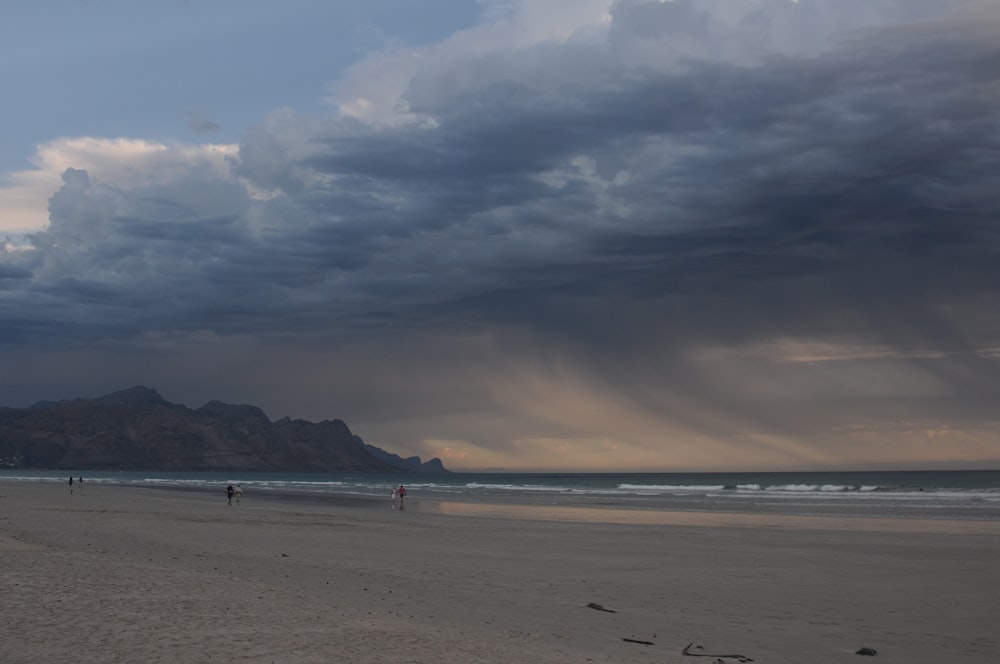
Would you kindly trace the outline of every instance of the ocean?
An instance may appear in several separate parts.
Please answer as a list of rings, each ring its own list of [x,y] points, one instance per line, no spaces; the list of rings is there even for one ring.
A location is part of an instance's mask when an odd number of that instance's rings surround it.
[[[1000,522],[1000,470],[914,471],[690,473],[458,473],[436,474],[343,474],[98,471],[82,473],[86,486],[117,485],[221,492],[228,482],[240,483],[249,500],[255,492],[295,495],[316,499],[342,497],[389,499],[392,487],[405,484],[410,502],[423,500],[651,510],[983,520]],[[62,471],[25,471],[0,469],[0,484],[12,482],[68,483],[69,473]]]

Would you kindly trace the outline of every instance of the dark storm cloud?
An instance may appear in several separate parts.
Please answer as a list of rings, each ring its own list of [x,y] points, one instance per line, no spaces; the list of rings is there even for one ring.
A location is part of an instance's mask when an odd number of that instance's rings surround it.
[[[498,318],[536,316],[538,310],[576,297],[611,306],[620,298],[677,307],[673,313],[702,322],[689,333],[718,335],[727,343],[780,333],[854,335],[876,341],[900,342],[902,330],[919,326],[921,335],[910,334],[912,344],[991,343],[990,338],[973,339],[950,332],[978,314],[978,296],[996,291],[996,207],[989,194],[997,184],[996,90],[999,49],[972,25],[937,32],[925,25],[866,32],[822,59],[773,58],[758,66],[691,62],[671,72],[602,70],[588,85],[568,83],[557,93],[503,80],[478,82],[478,104],[469,104],[466,90],[411,108],[438,118],[435,128],[401,127],[327,138],[305,164],[374,194],[386,186],[406,198],[399,217],[382,207],[385,224],[374,227],[410,236],[454,226],[498,247],[494,261],[486,258],[478,267],[493,272],[493,289],[456,302],[462,308],[478,301]],[[608,185],[607,196],[629,206],[628,214],[606,214],[582,180],[547,187],[538,178],[580,156],[592,158],[597,174],[628,170],[628,182]],[[518,233],[527,245],[548,233],[562,236],[550,254],[517,260]],[[512,212],[505,223],[496,220],[499,195]],[[437,239],[443,251],[460,236],[455,228]],[[962,312],[950,320],[940,310],[946,305]],[[706,315],[705,301],[713,302],[720,315]]]
[[[170,294],[156,319],[169,328],[172,315],[210,328],[240,326],[230,318],[253,304],[263,316],[287,309],[297,290],[305,303],[346,304],[352,315],[387,311],[460,315],[463,307],[480,308],[478,315],[530,324],[532,318],[565,300],[609,307],[624,299],[644,301],[701,322],[690,333],[719,328],[720,318],[739,317],[741,325],[720,334],[728,338],[773,334],[784,325],[799,333],[817,333],[830,324],[831,305],[876,328],[908,327],[911,315],[934,320],[930,310],[947,302],[959,306],[996,285],[995,192],[998,146],[995,95],[1000,49],[969,25],[940,32],[919,25],[864,33],[821,59],[775,57],[755,65],[692,61],[663,72],[602,60],[585,46],[542,47],[514,58],[550,63],[553,71],[523,83],[510,80],[500,63],[471,61],[468,68],[486,72],[473,86],[444,92],[432,77],[416,78],[407,94],[412,111],[434,117],[436,125],[376,129],[357,124],[312,139],[310,155],[289,161],[278,134],[250,133],[241,153],[240,172],[259,177],[258,162],[286,174],[256,178],[258,185],[283,188],[288,197],[254,204],[227,182],[189,178],[156,191],[91,192],[85,174],[69,171],[64,189],[53,200],[49,244],[39,240],[36,260],[71,259],[79,273],[43,287],[91,302],[133,304],[154,281]],[[559,83],[557,73],[576,61],[595,65]],[[252,205],[270,219],[258,233],[247,220]],[[591,174],[580,172],[576,158],[590,159]],[[713,301],[719,317],[704,313],[704,298]]]

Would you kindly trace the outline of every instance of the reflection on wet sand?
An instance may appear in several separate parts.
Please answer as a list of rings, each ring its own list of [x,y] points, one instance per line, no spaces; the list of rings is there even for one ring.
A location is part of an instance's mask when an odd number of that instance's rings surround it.
[[[662,525],[718,527],[751,527],[854,531],[960,534],[1000,534],[1000,522],[975,520],[953,520],[922,518],[854,517],[815,515],[761,514],[728,512],[653,510],[517,504],[479,503],[451,501],[422,501],[421,512],[457,516],[604,523],[617,523],[633,525]]]

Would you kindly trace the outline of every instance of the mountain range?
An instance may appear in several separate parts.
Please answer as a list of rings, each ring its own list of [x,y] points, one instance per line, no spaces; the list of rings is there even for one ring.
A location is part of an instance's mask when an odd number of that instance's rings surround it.
[[[138,386],[96,398],[38,402],[28,408],[0,408],[0,466],[8,468],[82,470],[236,471],[255,472],[351,472],[366,473],[447,472],[437,457],[423,463],[419,457],[404,458],[363,442],[339,418],[316,423],[286,417],[272,422],[257,406],[228,404],[213,400],[196,410],[164,400],[155,389]]]

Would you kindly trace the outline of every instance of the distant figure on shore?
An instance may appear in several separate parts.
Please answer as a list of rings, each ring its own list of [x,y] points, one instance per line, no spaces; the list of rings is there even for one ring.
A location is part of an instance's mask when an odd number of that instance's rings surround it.
[[[83,479],[81,475],[78,479],[78,490],[82,492]]]
[[[235,490],[231,483],[226,486],[227,499],[228,505],[232,506],[232,500]]]
[[[72,496],[73,493],[73,483],[74,481],[72,476],[70,476],[69,479],[69,491]]]
[[[396,505],[398,497],[398,490],[395,486],[394,488],[393,486],[391,494],[393,508]]]
[[[403,506],[406,493],[406,488],[402,485],[400,485],[398,491],[400,506],[401,507]]]
[[[237,506],[239,506],[243,493],[243,491],[240,484],[236,484],[234,492],[235,497]]]

